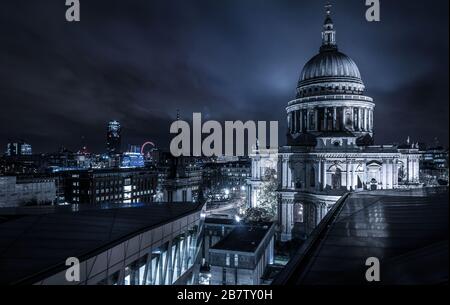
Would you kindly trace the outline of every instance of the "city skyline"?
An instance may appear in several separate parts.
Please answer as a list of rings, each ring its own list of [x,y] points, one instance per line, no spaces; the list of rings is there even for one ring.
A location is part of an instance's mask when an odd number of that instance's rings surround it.
[[[295,96],[294,90],[301,67],[320,47],[319,27],[323,17],[323,3],[310,1],[270,1],[262,3],[251,1],[227,1],[219,4],[211,1],[181,2],[136,2],[125,7],[117,3],[82,3],[82,20],[77,24],[68,24],[63,17],[66,7],[57,1],[48,1],[40,3],[8,2],[0,14],[0,19],[4,25],[0,31],[4,41],[0,56],[3,68],[0,74],[2,89],[0,94],[1,114],[0,146],[5,148],[9,138],[20,138],[32,145],[34,152],[55,151],[62,145],[76,152],[84,143],[93,152],[106,151],[105,135],[107,122],[116,118],[123,127],[123,144],[136,144],[151,140],[166,149],[170,140],[169,127],[179,108],[182,119],[189,119],[193,112],[200,111],[206,119],[224,120],[278,120],[280,145],[284,144],[286,129],[284,105]],[[365,80],[368,94],[375,99],[375,142],[384,144],[405,141],[408,135],[412,140],[433,145],[436,137],[443,146],[448,146],[448,41],[438,38],[448,35],[446,10],[438,8],[448,6],[448,1],[435,6],[409,2],[383,3],[381,23],[368,23],[364,17],[365,10],[364,1],[334,2],[335,20],[339,47],[355,59]]]
[[[431,7],[424,2],[351,0],[338,2],[303,0],[205,0],[123,1],[45,0],[30,4],[22,0],[10,1],[0,12],[0,36],[4,38],[0,50],[0,146],[6,150],[0,153],[0,285],[77,285],[148,286],[173,285],[172,293],[164,293],[164,299],[182,301],[278,301],[278,286],[339,286],[448,285],[448,187],[449,183],[448,116],[448,28],[447,1]]]

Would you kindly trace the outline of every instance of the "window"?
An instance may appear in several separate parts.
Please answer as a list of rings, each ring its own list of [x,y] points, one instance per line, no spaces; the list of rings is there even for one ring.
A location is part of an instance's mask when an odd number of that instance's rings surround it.
[[[238,254],[235,254],[234,257],[234,266],[237,267],[238,266],[239,258]]]
[[[225,285],[226,285],[226,270],[227,269],[223,268],[222,273],[222,284]]]
[[[312,167],[310,171],[310,185],[311,187],[315,187],[315,169]]]
[[[341,170],[338,168],[337,167],[335,171],[332,175],[332,183],[333,189],[340,189],[341,187],[341,175],[342,177]]]
[[[230,266],[230,254],[226,254],[226,266]]]

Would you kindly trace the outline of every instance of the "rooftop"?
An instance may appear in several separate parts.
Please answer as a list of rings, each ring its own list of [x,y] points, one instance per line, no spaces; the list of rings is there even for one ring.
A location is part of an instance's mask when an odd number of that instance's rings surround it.
[[[256,251],[258,247],[272,227],[272,223],[268,222],[268,223],[257,225],[238,225],[223,239],[211,248],[213,250],[225,250],[239,252],[250,252],[252,253]]]
[[[327,215],[274,282],[274,284],[314,285],[367,284],[365,273],[368,268],[365,264],[366,258],[375,257],[380,261],[381,284],[435,284],[448,283],[448,189],[392,190],[352,193],[338,202]]]
[[[56,209],[55,212],[36,215],[18,215],[6,217],[0,223],[0,284],[32,282],[44,274],[53,274],[63,269],[65,260],[69,257],[75,256],[81,261],[108,249],[134,236],[200,210],[203,205],[185,202],[187,203],[156,203],[139,206],[105,208],[97,207],[81,207],[79,211],[74,212],[64,208]]]
[[[236,223],[235,219],[227,218],[209,217],[208,216],[205,220],[205,224],[222,225],[226,225],[233,226],[239,224],[237,223]]]

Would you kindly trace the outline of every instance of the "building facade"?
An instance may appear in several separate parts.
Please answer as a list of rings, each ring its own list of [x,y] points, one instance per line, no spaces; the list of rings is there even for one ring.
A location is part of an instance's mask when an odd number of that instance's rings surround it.
[[[121,152],[121,126],[119,122],[115,120],[108,122],[107,133],[107,150],[109,154],[117,154]]]
[[[202,265],[209,265],[209,249],[219,242],[231,232],[238,224],[234,219],[224,218],[220,218],[206,217],[204,224],[204,230],[202,248]]]
[[[258,206],[258,197],[260,196],[261,192],[264,182],[264,176],[270,171],[277,171],[278,155],[278,149],[272,149],[260,148],[256,145],[255,147],[250,155],[251,161],[251,174],[247,181],[247,207],[253,208]]]
[[[71,207],[63,206],[55,207],[54,213],[49,213],[19,217],[0,223],[0,243],[9,245],[8,252],[1,258],[9,263],[0,263],[0,284],[71,285],[176,285],[196,284],[198,280],[198,271],[200,267],[200,251],[203,222],[202,212],[204,204],[187,203],[168,203],[152,204],[129,207],[112,208],[84,205],[75,211],[66,211]],[[73,275],[78,274],[79,278],[67,278],[67,257],[79,259],[78,272],[74,270]],[[13,259],[22,256],[21,260]],[[63,233],[64,237],[63,243],[61,237]],[[23,253],[28,253],[24,258]]]
[[[429,148],[422,152],[421,164],[420,168],[421,176],[421,180],[424,184],[429,186],[438,185],[448,185],[449,178],[448,157],[448,150],[447,150],[440,146],[439,146]]]
[[[33,176],[27,175],[25,176],[0,176],[0,207],[16,207],[26,205],[49,205],[57,202],[57,186],[55,178],[47,176],[41,176],[37,175]]]
[[[22,140],[17,140],[19,141],[13,141],[8,143],[7,145],[6,156],[11,156],[32,155],[32,147],[31,145],[26,143]]]
[[[91,169],[87,170],[69,171],[64,173],[65,177],[65,200],[69,203],[93,204],[94,203],[146,203],[153,202],[156,193],[157,175],[155,171],[148,169]]]
[[[167,168],[167,173],[162,181],[162,189],[161,187],[163,201],[168,202],[194,202],[198,199],[198,195],[202,184],[202,169],[194,163],[193,159],[181,157],[171,158],[171,159]]]
[[[240,225],[233,229],[226,237],[209,249],[211,279],[210,285],[261,285],[263,281],[263,275],[268,265],[273,264],[274,254],[274,238],[275,226],[271,223],[256,225]]]

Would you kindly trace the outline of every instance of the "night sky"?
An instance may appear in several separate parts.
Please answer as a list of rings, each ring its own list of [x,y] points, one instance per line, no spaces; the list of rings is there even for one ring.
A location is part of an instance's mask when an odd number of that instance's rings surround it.
[[[280,120],[280,144],[284,143],[286,129],[285,106],[295,95],[295,87],[303,65],[319,51],[325,1],[309,0],[201,0],[117,1],[81,0],[81,23],[68,23],[65,19],[65,0],[40,1],[2,0],[0,6],[0,150],[4,151],[9,138],[22,138],[33,146],[35,152],[56,151],[62,145],[76,152],[84,142],[91,151],[101,152],[105,149],[106,125],[109,119],[118,119],[123,125],[123,146],[151,140],[166,148],[170,140],[169,127],[179,107],[181,118],[192,118],[192,112],[202,112],[204,119],[229,120]],[[381,22],[368,23],[365,19],[365,0],[335,0],[332,11],[339,49],[354,59],[360,70],[366,86],[366,94],[374,98],[376,106],[374,119],[376,144],[386,144],[404,141],[408,135],[415,141],[433,143],[436,136],[444,146],[448,145],[449,120],[448,69],[448,0],[419,1],[403,0],[381,0]]]

